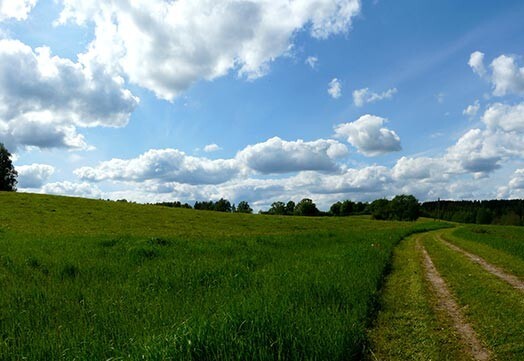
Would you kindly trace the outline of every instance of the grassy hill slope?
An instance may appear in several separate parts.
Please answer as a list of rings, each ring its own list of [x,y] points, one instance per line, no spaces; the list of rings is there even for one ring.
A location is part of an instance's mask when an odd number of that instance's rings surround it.
[[[37,359],[157,359],[190,360],[359,359],[366,341],[365,330],[374,312],[378,291],[389,263],[393,247],[405,236],[413,232],[440,227],[437,223],[378,222],[362,218],[307,218],[230,214],[31,194],[0,193],[0,350],[0,360]]]

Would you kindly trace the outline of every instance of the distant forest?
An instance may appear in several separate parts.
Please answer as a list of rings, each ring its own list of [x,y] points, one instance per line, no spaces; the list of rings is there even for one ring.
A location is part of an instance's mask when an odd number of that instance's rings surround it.
[[[420,203],[411,195],[400,195],[390,201],[383,199],[378,199],[372,202],[355,202],[348,200],[334,203],[327,212],[319,211],[313,201],[309,199],[304,199],[296,204],[292,201],[286,202],[274,202],[269,209],[259,213],[269,215],[291,215],[324,216],[370,215],[376,219],[407,220],[414,220],[420,216],[463,223],[509,225],[524,226],[524,200],[493,200],[471,201],[453,201],[445,200]],[[212,210],[226,212],[251,213],[253,212],[248,203],[244,201],[235,206],[227,200],[223,199],[215,202],[196,202],[193,207],[187,203],[175,202],[156,203],[159,205],[171,207],[191,208],[203,210]]]
[[[493,200],[471,201],[452,201],[443,200],[439,201],[425,202],[421,204],[421,215],[432,218],[436,218],[463,223],[489,224],[506,225],[516,225],[520,226],[524,225],[524,200]]]

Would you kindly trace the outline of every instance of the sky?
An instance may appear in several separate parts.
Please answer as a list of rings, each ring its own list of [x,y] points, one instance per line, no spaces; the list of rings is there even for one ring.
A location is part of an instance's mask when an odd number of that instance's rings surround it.
[[[274,202],[311,198],[322,210],[339,200],[365,201],[411,193],[422,201],[440,199],[491,199],[524,198],[524,5],[523,1],[309,0],[0,0],[0,141],[11,151],[18,174],[18,191],[144,202],[215,200],[224,197],[233,202],[248,201],[255,210],[266,209]]]

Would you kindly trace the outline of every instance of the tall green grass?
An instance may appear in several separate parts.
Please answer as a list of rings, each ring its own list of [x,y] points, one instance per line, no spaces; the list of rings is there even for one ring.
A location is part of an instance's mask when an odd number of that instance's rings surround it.
[[[455,229],[451,232],[445,232],[444,237],[462,248],[483,258],[487,261],[504,269],[508,272],[520,277],[524,279],[524,228],[512,226],[466,226]]]
[[[414,232],[441,227],[436,223],[377,222],[362,218],[328,218],[276,217],[208,212],[39,195],[0,193],[0,360],[76,359],[225,360],[326,360],[359,359],[366,341],[365,330],[376,308],[377,296],[394,247],[402,237]]]
[[[455,229],[457,230],[452,233],[457,237],[483,244],[488,246],[508,253],[523,260],[524,260],[524,228],[516,226],[465,226]]]

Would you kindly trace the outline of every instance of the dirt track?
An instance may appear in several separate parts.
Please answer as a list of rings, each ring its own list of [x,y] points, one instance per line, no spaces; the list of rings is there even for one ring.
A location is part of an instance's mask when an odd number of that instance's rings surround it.
[[[482,258],[474,254],[470,253],[459,247],[447,241],[439,234],[437,237],[439,241],[443,242],[445,244],[450,248],[464,255],[474,262],[478,264],[482,267],[488,272],[498,277],[508,283],[515,288],[523,292],[524,292],[524,282],[517,277],[513,275],[506,272],[502,269],[489,263]]]
[[[423,260],[426,276],[433,288],[438,299],[438,308],[449,315],[461,339],[472,359],[482,361],[490,359],[490,352],[481,344],[475,331],[466,320],[462,313],[458,304],[451,293],[445,282],[436,269],[428,253],[418,239],[417,246],[421,251],[423,255]]]

